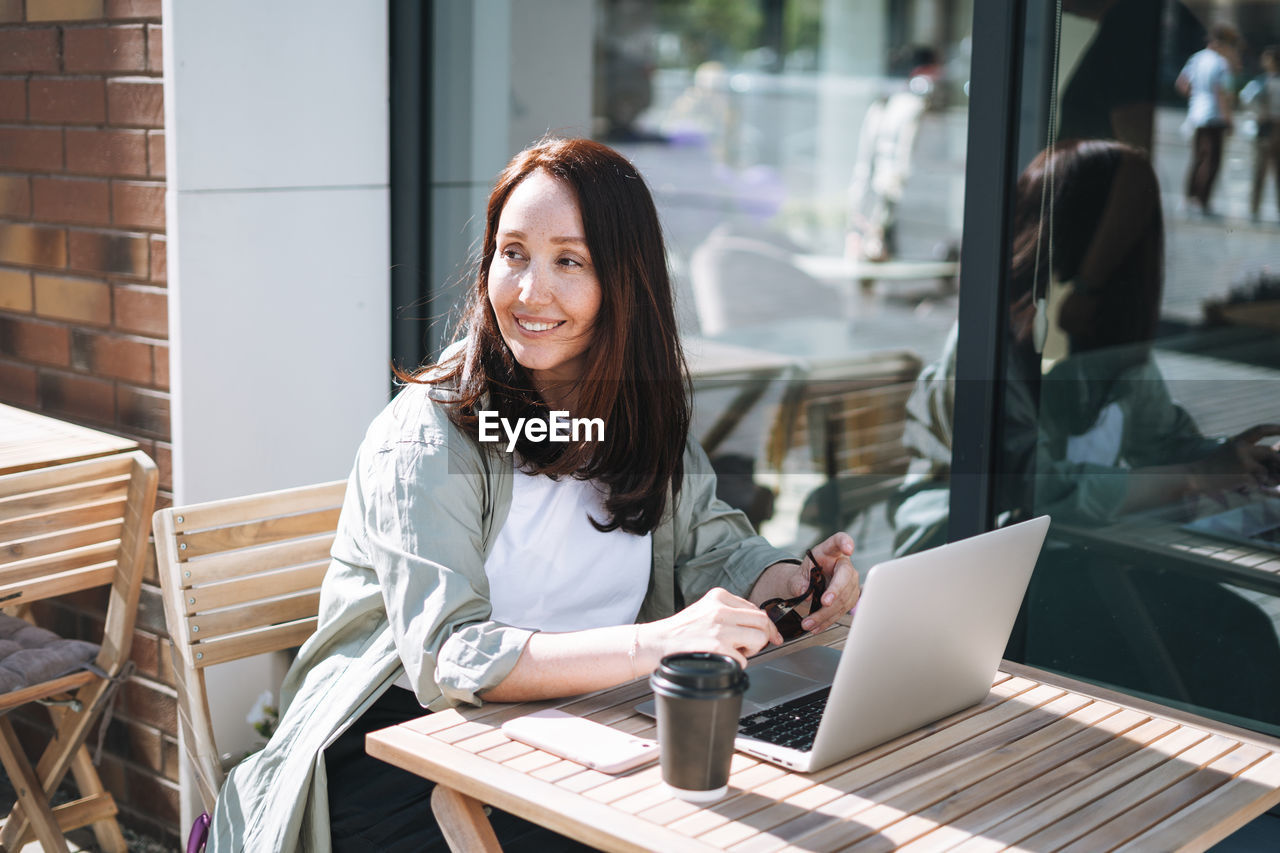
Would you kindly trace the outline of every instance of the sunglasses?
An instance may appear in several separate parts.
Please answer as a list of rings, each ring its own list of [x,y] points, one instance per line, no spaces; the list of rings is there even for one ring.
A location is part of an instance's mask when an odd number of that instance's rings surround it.
[[[777,628],[784,641],[796,638],[805,633],[802,623],[802,617],[796,607],[809,598],[810,602],[808,612],[812,613],[820,608],[822,596],[826,589],[826,580],[821,568],[810,549],[806,549],[806,555],[811,563],[808,588],[800,595],[790,598],[772,598],[759,605]]]

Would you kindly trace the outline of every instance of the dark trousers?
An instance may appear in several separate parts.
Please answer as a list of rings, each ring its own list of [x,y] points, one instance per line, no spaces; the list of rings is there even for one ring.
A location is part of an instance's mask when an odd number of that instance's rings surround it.
[[[1209,212],[1209,200],[1220,168],[1226,129],[1225,125],[1211,125],[1195,129],[1192,145],[1192,159],[1187,178],[1186,195],[1188,199],[1195,200],[1205,212]]]
[[[1259,215],[1263,190],[1268,170],[1274,172],[1277,196],[1277,206],[1280,207],[1280,122],[1272,121],[1259,124],[1258,135],[1255,145],[1255,159],[1251,198],[1251,212],[1255,218]]]
[[[325,751],[332,840],[335,853],[407,853],[421,851],[448,851],[448,847],[429,806],[434,783],[365,754],[364,738],[366,733],[424,715],[412,692],[393,686]],[[591,851],[589,847],[494,808],[489,818],[505,853],[540,853],[544,851]]]

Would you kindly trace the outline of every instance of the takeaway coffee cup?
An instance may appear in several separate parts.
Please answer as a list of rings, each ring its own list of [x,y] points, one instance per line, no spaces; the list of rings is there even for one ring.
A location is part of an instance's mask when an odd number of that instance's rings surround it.
[[[725,796],[743,696],[748,686],[748,678],[736,660],[726,655],[696,652],[665,656],[649,680],[655,699],[661,769],[664,783],[674,796],[693,802],[712,802]]]

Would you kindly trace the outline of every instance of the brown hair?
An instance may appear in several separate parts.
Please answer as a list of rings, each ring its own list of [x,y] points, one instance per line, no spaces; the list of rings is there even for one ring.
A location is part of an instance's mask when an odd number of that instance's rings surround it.
[[[488,200],[481,256],[456,337],[466,339],[464,350],[439,367],[411,378],[397,371],[401,379],[448,387],[450,420],[478,439],[478,409],[494,410],[504,419],[547,418],[547,405],[503,339],[489,301],[489,272],[496,250],[496,232],[503,208],[514,189],[537,170],[543,170],[570,188],[578,204],[588,248],[602,294],[588,349],[590,357],[578,384],[574,417],[602,418],[605,425],[603,442],[530,442],[522,435],[516,447],[529,473],[592,479],[607,487],[606,520],[590,519],[598,529],[645,534],[660,523],[669,494],[679,494],[690,415],[686,365],[678,336],[663,237],[655,205],[643,179],[629,161],[609,147],[587,139],[547,139],[517,154],[500,174]]]
[[[1122,205],[1139,226],[1128,243],[1112,247],[1114,260],[1102,281],[1089,282],[1089,296],[1096,300],[1095,320],[1088,341],[1072,341],[1092,347],[1123,345],[1152,339],[1156,331],[1163,279],[1163,227],[1157,178],[1144,151],[1112,140],[1065,140],[1054,147],[1051,161],[1049,151],[1044,151],[1021,173],[1016,188],[1009,301],[1013,302],[1030,290],[1047,293],[1051,239],[1053,274],[1060,282],[1075,280],[1092,244],[1099,239],[1113,239],[1113,235],[1100,235],[1098,227],[1109,204]],[[1123,184],[1136,190],[1134,197],[1113,197],[1119,186],[1115,180],[1122,170],[1131,170],[1136,179]],[[1052,170],[1053,193],[1044,195],[1044,219],[1041,218],[1042,189]],[[1053,233],[1049,233],[1049,198],[1053,198]]]

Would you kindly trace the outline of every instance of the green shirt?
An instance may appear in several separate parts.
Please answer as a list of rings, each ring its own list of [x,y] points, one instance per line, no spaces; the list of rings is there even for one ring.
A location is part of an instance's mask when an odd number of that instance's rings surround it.
[[[376,418],[365,436],[350,477],[329,567],[322,587],[317,631],[302,647],[282,686],[280,726],[266,747],[233,769],[218,798],[208,850],[329,850],[329,815],[323,750],[405,672],[422,705],[434,711],[465,703],[480,705],[478,694],[502,681],[514,667],[532,631],[491,621],[484,562],[510,508],[514,470],[506,453],[485,450],[451,423],[427,386],[410,385]],[[715,476],[703,451],[692,440],[685,449],[682,491],[653,533],[651,575],[638,622],[663,619],[717,585],[744,597],[765,568],[788,557],[754,534],[744,515],[715,497]]]

